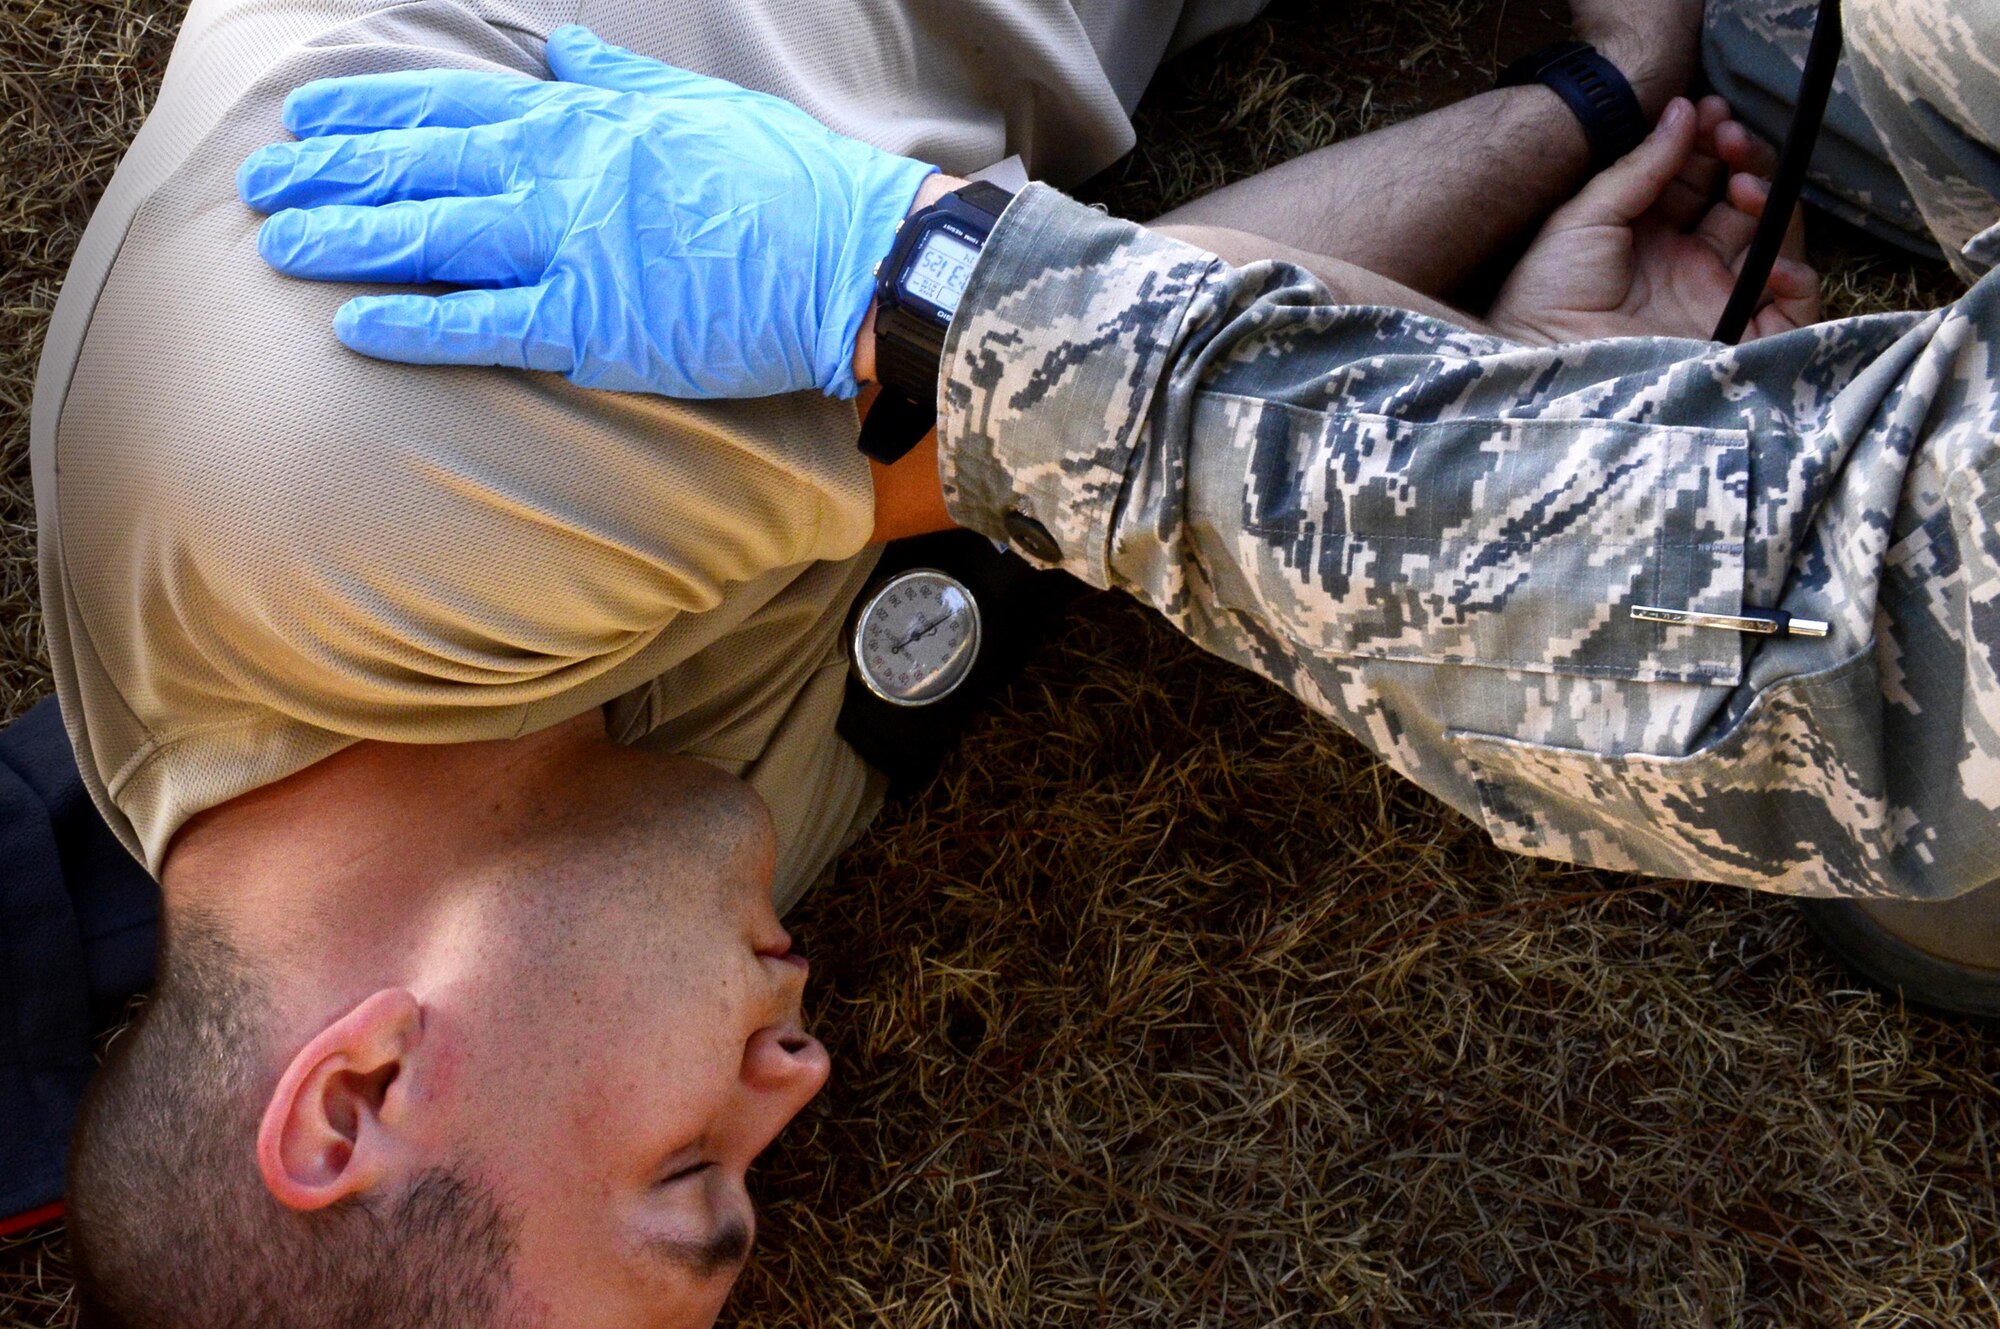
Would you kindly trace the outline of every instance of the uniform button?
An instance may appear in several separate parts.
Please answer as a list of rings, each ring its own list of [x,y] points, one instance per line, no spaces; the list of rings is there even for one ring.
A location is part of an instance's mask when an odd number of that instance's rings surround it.
[[[1018,510],[1012,510],[1004,516],[1003,525],[1013,543],[1042,562],[1059,563],[1063,557],[1060,547],[1048,530],[1038,521]]]

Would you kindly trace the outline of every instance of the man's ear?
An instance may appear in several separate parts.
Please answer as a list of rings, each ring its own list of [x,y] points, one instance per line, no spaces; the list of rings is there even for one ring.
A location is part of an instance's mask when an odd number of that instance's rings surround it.
[[[257,1136],[257,1160],[264,1183],[279,1202],[294,1210],[312,1211],[368,1191],[409,1164],[411,1144],[406,1135],[409,1096],[400,1085],[409,1056],[424,1038],[422,1006],[413,994],[402,988],[375,992],[312,1038],[288,1064],[266,1107]]]

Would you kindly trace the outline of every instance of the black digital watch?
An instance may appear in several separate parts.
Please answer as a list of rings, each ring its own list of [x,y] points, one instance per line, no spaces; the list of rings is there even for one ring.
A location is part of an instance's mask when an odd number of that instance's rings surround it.
[[[859,442],[862,453],[886,465],[901,459],[935,424],[936,395],[945,335],[987,238],[1013,194],[988,182],[973,182],[904,220],[890,251],[877,270],[875,334],[876,376],[882,390],[863,424]]]

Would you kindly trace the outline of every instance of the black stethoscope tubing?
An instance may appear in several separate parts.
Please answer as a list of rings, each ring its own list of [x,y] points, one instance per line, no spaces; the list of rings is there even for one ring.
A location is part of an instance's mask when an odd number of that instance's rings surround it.
[[[1730,298],[1714,332],[1714,341],[1737,344],[1758,308],[1801,191],[1824,116],[1842,48],[1842,26],[1838,0],[1821,0],[1802,76],[1796,108],[1770,188],[1767,204]]]

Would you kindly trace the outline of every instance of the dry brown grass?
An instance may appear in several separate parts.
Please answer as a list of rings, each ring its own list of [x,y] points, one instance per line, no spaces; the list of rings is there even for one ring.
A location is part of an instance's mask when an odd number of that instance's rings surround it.
[[[983,722],[929,792],[890,815],[792,921],[817,963],[813,1017],[835,1054],[836,1081],[775,1149],[759,1175],[767,1236],[731,1312],[740,1325],[1286,1324],[1975,1326],[2000,1324],[1999,1052],[1986,1031],[1915,1015],[1847,984],[1807,941],[1785,902],[1695,885],[1639,881],[1513,859],[1266,685],[1203,657],[1118,598],[1088,597],[1003,710]],[[1114,205],[1139,216],[1271,160],[1477,87],[1493,60],[1498,4],[1359,0],[1298,4],[1169,70],[1142,117],[1149,147],[1101,186]],[[173,6],[0,3],[0,77],[5,79],[7,504],[2,699],[15,708],[45,686],[28,605],[32,568],[20,419],[37,332],[78,226],[158,70]],[[66,1324],[63,1249],[58,1236],[0,1253],[0,1327]],[[1879,308],[1942,291],[1940,275],[1845,238],[1838,251],[1841,309]],[[1514,0],[1508,45],[1542,16]]]
[[[41,335],[63,273],[92,207],[149,102],[168,53],[181,7],[164,3],[72,3],[68,0],[0,0],[0,491],[0,719],[13,716],[50,688],[41,637],[33,552],[33,510],[26,453],[27,414]]]

